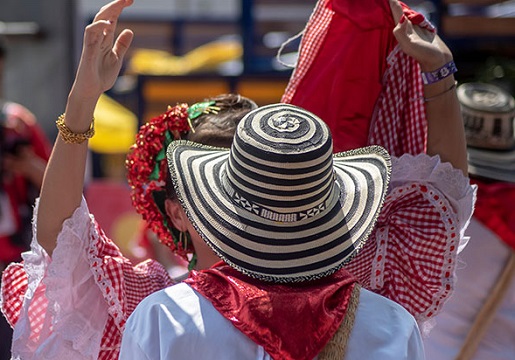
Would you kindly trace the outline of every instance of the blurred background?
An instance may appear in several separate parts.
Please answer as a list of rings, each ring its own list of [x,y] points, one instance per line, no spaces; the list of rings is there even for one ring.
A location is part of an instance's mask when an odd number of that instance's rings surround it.
[[[165,111],[167,106],[182,102],[194,103],[208,96],[226,92],[238,92],[253,99],[261,105],[279,101],[291,74],[291,64],[295,63],[299,36],[315,5],[315,0],[137,0],[122,16],[119,28],[129,27],[135,31],[135,38],[120,77],[112,90],[102,98],[96,113],[97,135],[91,142],[91,165],[88,190],[90,208],[110,235],[126,239],[126,234],[115,235],[116,229],[109,230],[113,222],[121,232],[131,228],[125,225],[134,223],[130,217],[121,222],[111,217],[124,209],[133,217],[124,172],[124,159],[139,124]],[[106,0],[0,0],[0,35],[5,41],[7,53],[3,83],[3,97],[25,106],[33,112],[50,141],[56,137],[55,120],[63,111],[80,53],[83,29]],[[440,35],[452,49],[459,71],[456,76],[459,82],[478,81],[498,84],[513,94],[515,87],[515,1],[473,0],[406,0],[407,4],[425,15],[438,29]],[[283,43],[281,62],[275,56]],[[116,136],[103,136],[107,132]]]
[[[240,92],[263,104],[278,100],[290,74],[290,69],[280,64],[275,57],[280,45],[303,29],[316,1],[309,0],[139,0],[122,15],[121,27],[131,27],[135,32],[136,36],[122,76],[110,95],[134,113],[140,121],[164,110],[163,106],[180,101],[195,101],[204,96],[219,93],[227,90]],[[1,0],[0,5],[0,33],[6,40],[8,52],[4,82],[4,97],[23,104],[33,111],[49,137],[53,139],[56,134],[54,119],[62,112],[80,52],[83,28],[92,18],[94,14],[108,0]],[[514,74],[515,32],[515,1],[475,0],[427,0],[423,1],[407,0],[408,4],[426,15],[438,28],[440,34],[452,48],[459,66],[458,80],[480,79],[512,82]],[[294,40],[283,50],[285,63],[294,63],[298,40]]]

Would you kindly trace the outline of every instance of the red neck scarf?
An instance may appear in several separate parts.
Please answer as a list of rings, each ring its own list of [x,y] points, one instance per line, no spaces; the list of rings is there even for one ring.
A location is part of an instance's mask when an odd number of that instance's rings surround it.
[[[199,271],[192,271],[190,277],[185,282],[211,302],[215,308],[239,330],[256,343],[262,346],[274,359],[295,360],[312,360],[325,346],[337,331],[346,314],[348,304],[356,279],[349,273],[343,269],[330,276],[315,281],[298,284],[281,285],[263,282],[246,276],[223,263],[218,263],[211,269]]]
[[[496,234],[509,246],[515,250],[515,184],[500,182],[488,183],[482,182],[476,179],[472,179],[472,182],[478,185],[477,198],[474,213],[474,217]]]

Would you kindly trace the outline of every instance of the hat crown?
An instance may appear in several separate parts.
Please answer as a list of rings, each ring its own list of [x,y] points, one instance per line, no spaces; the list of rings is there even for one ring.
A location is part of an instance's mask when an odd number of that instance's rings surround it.
[[[248,275],[267,281],[282,282],[294,282],[318,279],[336,271],[352,258],[362,246],[371,232],[379,214],[388,187],[391,159],[384,148],[373,146],[332,155],[332,140],[326,124],[312,113],[292,105],[275,104],[253,110],[240,121],[230,151],[187,142],[172,142],[167,152],[171,178],[174,183],[179,200],[197,233],[226,263]]]
[[[239,124],[230,153],[224,186],[237,205],[255,213],[261,217],[281,222],[292,222],[304,219],[306,213],[320,212],[324,210],[324,204],[334,187],[332,147],[332,139],[326,124],[313,114],[295,106],[282,104],[276,104],[263,107],[247,115]]]

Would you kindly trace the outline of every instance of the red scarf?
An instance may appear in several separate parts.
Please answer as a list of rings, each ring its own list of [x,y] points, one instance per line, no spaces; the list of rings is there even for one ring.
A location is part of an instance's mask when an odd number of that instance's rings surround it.
[[[264,282],[246,276],[223,263],[218,263],[211,270],[193,271],[185,282],[211,302],[215,308],[239,330],[256,343],[262,346],[274,359],[295,360],[312,360],[325,346],[337,331],[346,314],[347,307],[356,279],[349,273],[343,269],[330,276],[315,281],[282,285]]]
[[[474,214],[474,217],[496,234],[502,240],[515,251],[515,184],[501,182],[485,183],[473,178],[472,182],[478,185],[477,198]]]

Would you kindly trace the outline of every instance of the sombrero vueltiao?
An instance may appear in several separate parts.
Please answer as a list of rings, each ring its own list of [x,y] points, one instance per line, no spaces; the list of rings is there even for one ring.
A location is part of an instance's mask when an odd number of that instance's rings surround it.
[[[468,169],[470,174],[486,178],[509,182],[515,182],[515,99],[510,93],[496,85],[483,83],[466,83],[459,86],[457,90],[457,95],[461,105],[461,111],[463,116],[468,149]]]
[[[331,274],[348,262],[362,246],[373,228],[383,203],[389,182],[390,158],[387,151],[377,145],[333,155],[332,140],[329,129],[324,122],[311,113],[295,106],[284,104],[275,104],[255,109],[240,121],[231,150],[210,147],[186,141],[174,141],[167,150],[168,165],[179,199],[194,227],[206,243],[230,266],[252,277],[275,282],[295,282],[315,279]]]

